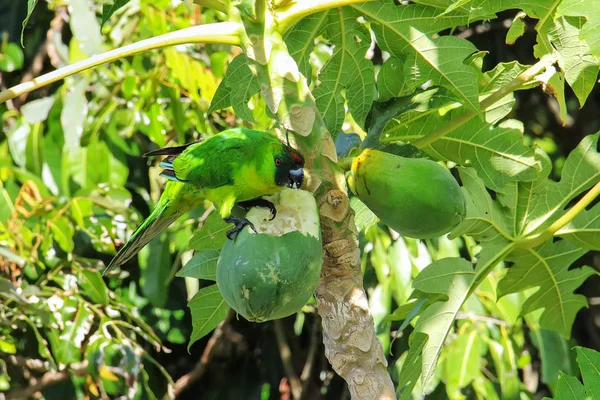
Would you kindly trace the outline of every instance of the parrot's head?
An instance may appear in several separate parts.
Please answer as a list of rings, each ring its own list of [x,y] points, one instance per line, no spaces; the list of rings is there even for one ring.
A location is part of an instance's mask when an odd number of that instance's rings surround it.
[[[304,179],[304,174],[303,170],[304,164],[304,158],[298,151],[287,145],[283,145],[281,149],[274,154],[275,174],[275,181],[276,185],[300,189]]]

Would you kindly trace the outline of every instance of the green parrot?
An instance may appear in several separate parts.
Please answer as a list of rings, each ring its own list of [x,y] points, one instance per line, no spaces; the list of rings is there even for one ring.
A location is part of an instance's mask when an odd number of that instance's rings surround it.
[[[158,203],[151,214],[135,231],[129,240],[119,251],[103,272],[103,276],[114,267],[122,265],[132,257],[157,235],[184,213],[208,200],[212,202],[226,223],[235,223],[235,227],[226,233],[230,240],[245,226],[255,227],[245,218],[239,218],[231,215],[233,207],[237,205],[247,209],[253,207],[264,207],[269,208],[274,219],[276,212],[274,204],[260,197],[270,195],[286,187],[299,189],[304,179],[303,167],[304,159],[300,153],[266,132],[251,130],[241,128],[226,130],[205,140],[176,147],[164,148],[147,153],[143,156],[167,156],[160,164],[164,169],[160,175],[169,179]]]

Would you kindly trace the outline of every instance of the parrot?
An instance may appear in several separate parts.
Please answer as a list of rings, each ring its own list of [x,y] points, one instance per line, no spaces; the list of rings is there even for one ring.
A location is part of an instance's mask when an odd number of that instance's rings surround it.
[[[304,156],[288,144],[282,142],[274,136],[266,132],[241,128],[236,128],[223,131],[207,139],[179,146],[163,148],[146,153],[143,157],[166,156],[159,164],[163,169],[160,175],[167,179],[164,191],[149,217],[145,219],[111,261],[102,274],[103,277],[113,268],[122,265],[135,255],[149,242],[183,214],[207,200],[213,203],[224,222],[236,224],[226,233],[228,240],[233,240],[239,231],[247,226],[256,231],[252,223],[245,218],[236,217],[231,214],[233,207],[237,205],[247,209],[254,207],[264,207],[269,209],[274,219],[277,212],[273,204],[262,197],[273,194],[285,187],[300,189],[304,179]]]

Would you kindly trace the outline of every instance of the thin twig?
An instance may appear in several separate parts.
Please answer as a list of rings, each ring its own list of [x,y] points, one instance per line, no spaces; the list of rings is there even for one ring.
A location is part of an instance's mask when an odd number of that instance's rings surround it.
[[[291,355],[291,350],[287,342],[284,329],[281,320],[275,320],[273,325],[278,343],[279,351],[284,368],[289,380],[294,400],[300,400],[302,395],[302,385],[295,371]]]
[[[225,326],[228,325],[234,314],[235,313],[231,310],[225,319],[217,326],[208,342],[200,359],[193,370],[179,378],[175,383],[174,395],[177,397],[204,375],[215,350],[225,336],[224,331]]]
[[[59,371],[48,371],[39,380],[28,387],[11,391],[5,394],[5,399],[8,400],[23,398],[31,398],[36,394],[46,388],[60,382],[68,379],[73,376],[84,376],[87,372],[87,361],[70,365],[69,370]]]
[[[320,323],[319,316],[315,313],[315,321],[313,321],[313,325],[311,327],[309,347],[305,364],[301,374],[300,379],[302,383],[302,394],[305,394],[307,391],[313,369],[315,357],[316,355],[318,346],[320,342],[319,333]]]

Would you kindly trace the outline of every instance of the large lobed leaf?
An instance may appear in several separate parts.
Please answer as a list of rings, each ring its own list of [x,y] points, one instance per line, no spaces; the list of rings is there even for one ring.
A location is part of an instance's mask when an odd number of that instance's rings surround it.
[[[288,32],[285,38],[290,54],[297,61],[300,71],[307,77],[311,77],[309,59],[314,46],[316,37],[321,36],[332,46],[332,55],[320,71],[319,79],[320,83],[313,92],[317,105],[330,132],[339,132],[345,117],[345,104],[343,92],[350,112],[358,124],[362,126],[375,97],[373,64],[364,58],[371,44],[371,39],[368,31],[364,25],[358,22],[359,14],[351,8],[346,7],[314,14],[304,19]]]
[[[500,296],[523,291],[530,288],[539,288],[534,294],[528,297],[523,306],[523,313],[526,314],[539,309],[543,309],[539,322],[541,326],[561,333],[566,337],[570,336],[571,328],[576,315],[579,310],[587,305],[586,297],[572,293],[590,276],[596,272],[591,267],[585,267],[569,270],[570,265],[588,251],[576,246],[566,240],[555,242],[549,241],[537,248],[522,250],[511,255],[509,260],[515,264],[508,271],[506,275],[499,283],[498,291]]]
[[[586,42],[592,54],[600,60],[600,2],[593,0],[562,0],[557,9],[556,17],[565,16],[583,17],[586,18],[586,22],[582,27],[580,34],[580,38]]]
[[[229,310],[229,307],[218,289],[217,285],[213,284],[198,291],[194,297],[190,300],[188,305],[191,311],[193,331],[188,346],[188,351],[195,342],[200,339],[217,327],[220,322],[224,320]]]
[[[410,64],[403,66],[404,73],[408,72],[413,83],[408,85],[414,87],[431,80],[434,85],[440,85],[446,88],[466,107],[480,114],[476,72],[474,68],[463,62],[477,50],[469,41],[450,36],[433,38],[432,35],[444,29],[467,23],[467,18],[463,16],[446,15],[438,18],[438,9],[416,5],[404,6],[396,6],[390,3],[376,2],[353,6],[370,21],[378,42],[382,49]]]

